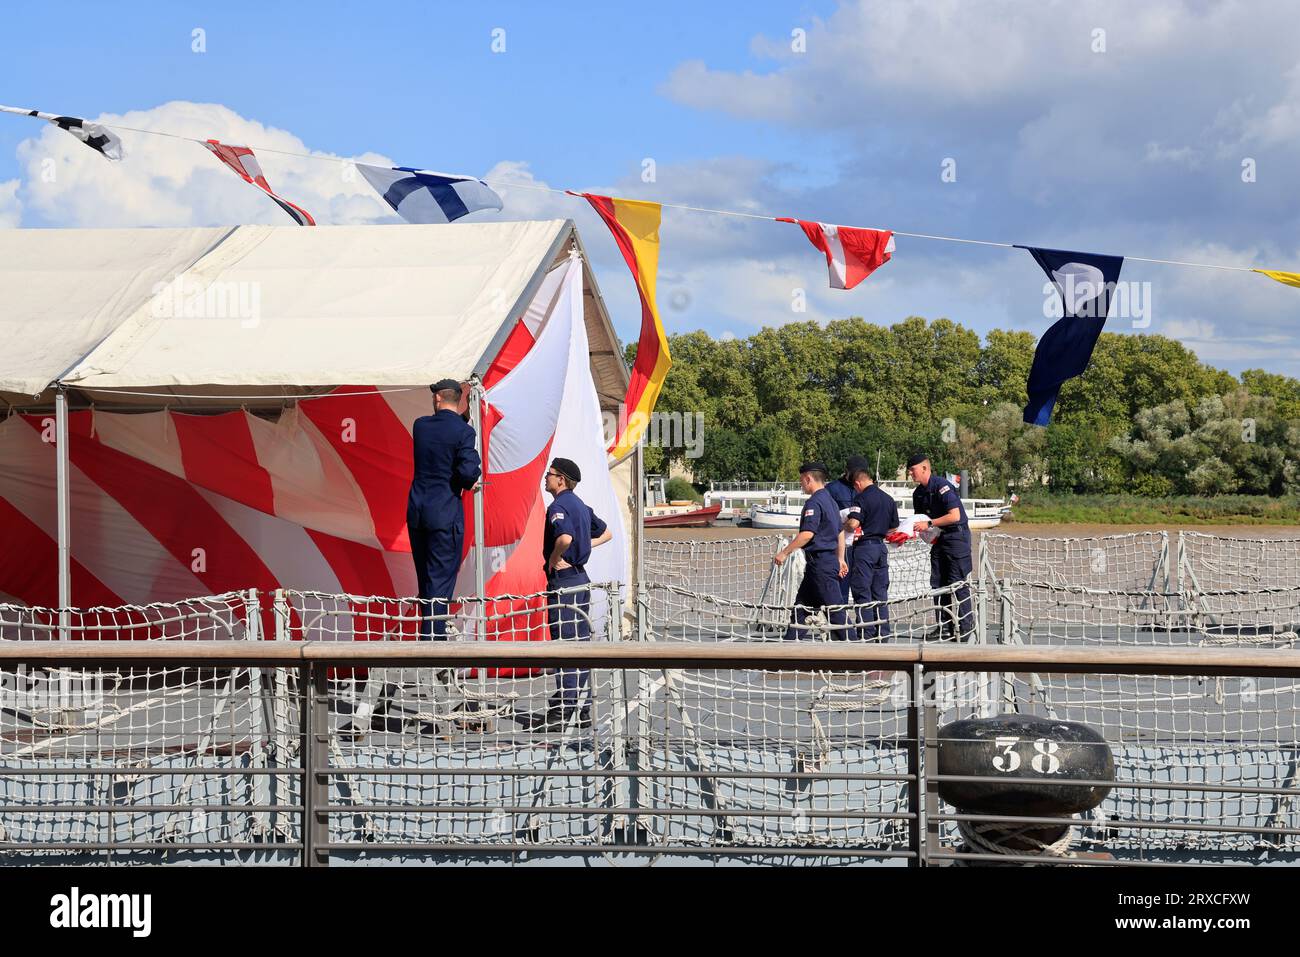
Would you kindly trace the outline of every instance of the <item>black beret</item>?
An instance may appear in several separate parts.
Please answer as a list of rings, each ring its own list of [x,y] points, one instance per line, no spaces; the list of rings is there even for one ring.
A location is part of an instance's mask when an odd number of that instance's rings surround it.
[[[453,390],[459,393],[462,391],[461,383],[453,379],[445,378],[435,383],[430,386],[431,392],[436,393],[443,391]]]
[[[909,457],[906,464],[908,468],[915,466],[927,461],[929,459],[928,455],[918,452]]]
[[[799,470],[801,474],[804,473],[817,470],[829,474],[826,464],[818,461],[810,461],[802,464]]]
[[[859,470],[869,470],[869,464],[865,458],[861,456],[856,455],[848,457],[844,473],[850,475]]]
[[[556,457],[551,464],[552,468],[576,483],[581,481],[581,471],[576,463],[566,458]]]

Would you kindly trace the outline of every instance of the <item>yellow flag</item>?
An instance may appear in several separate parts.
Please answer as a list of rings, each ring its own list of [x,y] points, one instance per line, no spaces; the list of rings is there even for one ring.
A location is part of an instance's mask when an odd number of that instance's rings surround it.
[[[1281,283],[1295,287],[1300,288],[1300,273],[1257,269],[1251,271],[1253,271],[1269,277]]]

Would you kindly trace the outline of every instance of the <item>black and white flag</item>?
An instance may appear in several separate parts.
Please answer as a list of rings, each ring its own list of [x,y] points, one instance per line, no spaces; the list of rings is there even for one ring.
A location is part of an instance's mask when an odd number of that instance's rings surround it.
[[[77,118],[9,107],[0,107],[0,111],[32,116],[48,121],[70,133],[88,146],[111,160],[121,160],[123,156],[121,140],[106,127]]]

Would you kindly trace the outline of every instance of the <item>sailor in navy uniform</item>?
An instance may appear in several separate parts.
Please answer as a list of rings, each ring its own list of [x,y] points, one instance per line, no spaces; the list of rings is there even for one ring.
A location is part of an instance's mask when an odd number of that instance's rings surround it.
[[[860,456],[852,456],[847,460],[843,476],[827,483],[826,488],[828,492],[835,501],[840,512],[841,520],[846,520],[856,492],[853,483],[853,475],[860,469],[868,469],[868,463]],[[857,542],[856,533],[846,534],[845,559],[851,571],[854,560],[854,549]],[[852,574],[850,570],[850,574],[840,579],[841,603],[849,604]]]
[[[787,641],[807,636],[806,622],[812,610],[824,607],[834,608],[829,614],[833,638],[840,639],[847,637],[844,626],[846,618],[840,591],[840,580],[849,573],[844,557],[844,538],[838,506],[825,487],[828,477],[826,466],[819,462],[807,462],[800,467],[800,484],[809,497],[804,506],[799,531],[790,543],[774,555],[774,562],[780,566],[798,549],[803,549],[806,561],[804,575],[796,596],[791,623],[784,636]]]
[[[452,597],[461,562],[464,533],[463,491],[477,489],[482,465],[475,447],[476,432],[465,422],[461,383],[447,378],[432,385],[435,414],[416,419],[413,425],[414,474],[409,491],[406,520],[422,605],[419,640],[430,639],[430,614],[438,616],[431,624],[434,639],[445,640],[448,600]]]
[[[544,476],[546,491],[554,497],[547,509],[544,531],[543,554],[547,576],[549,628],[551,640],[590,640],[590,590],[579,587],[590,583],[585,567],[593,548],[609,541],[612,536],[606,525],[573,491],[581,479],[580,467],[570,459],[556,457]],[[560,669],[557,678],[557,690],[551,697],[545,715],[522,713],[514,715],[516,721],[532,730],[557,731],[567,727],[576,710],[578,727],[590,727],[590,700],[581,700],[589,678],[588,669]]]
[[[857,618],[859,627],[852,636],[857,639],[887,640],[889,636],[888,609],[889,566],[885,536],[899,527],[898,508],[894,498],[874,484],[874,477],[866,467],[855,469],[852,477],[856,493],[845,522],[845,536],[851,535],[860,528],[861,536],[854,549],[850,570],[853,598],[858,603]]]
[[[913,506],[917,517],[912,529],[919,533],[932,527],[939,530],[939,537],[931,544],[931,588],[937,588],[967,582],[972,571],[971,540],[967,517],[959,494],[950,481],[934,474],[928,456],[917,454],[907,459],[908,475],[918,484],[913,493]],[[968,641],[973,631],[973,611],[969,585],[964,583],[952,593],[936,596],[941,636],[952,639],[955,625],[957,637]],[[952,607],[955,594],[958,606],[955,621]]]

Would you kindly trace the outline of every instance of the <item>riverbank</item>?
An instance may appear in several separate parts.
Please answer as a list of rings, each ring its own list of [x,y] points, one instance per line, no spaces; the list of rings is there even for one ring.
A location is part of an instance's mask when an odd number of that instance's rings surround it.
[[[1092,524],[1123,527],[1133,530],[1132,526],[1164,526],[1202,528],[1208,526],[1300,526],[1300,500],[1294,497],[1238,496],[1197,497],[1183,496],[1156,498],[1120,494],[1104,495],[1057,495],[1032,493],[1024,496],[1014,509],[1011,518],[998,530],[1009,531],[1016,526],[1050,524]]]

